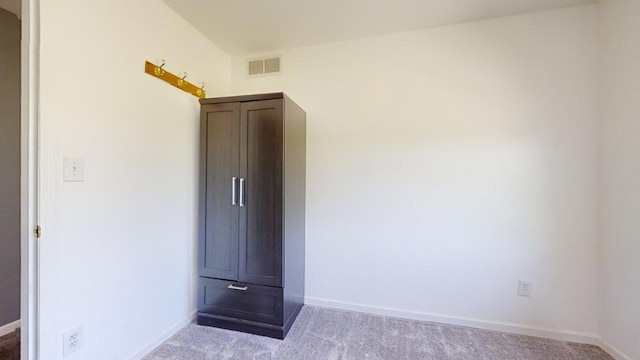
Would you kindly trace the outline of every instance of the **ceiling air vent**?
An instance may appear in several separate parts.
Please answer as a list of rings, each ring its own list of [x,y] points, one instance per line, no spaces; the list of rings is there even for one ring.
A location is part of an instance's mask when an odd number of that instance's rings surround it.
[[[278,55],[278,57],[272,57],[257,59],[252,59],[247,62],[247,73],[249,77],[277,74],[281,73],[281,59]]]

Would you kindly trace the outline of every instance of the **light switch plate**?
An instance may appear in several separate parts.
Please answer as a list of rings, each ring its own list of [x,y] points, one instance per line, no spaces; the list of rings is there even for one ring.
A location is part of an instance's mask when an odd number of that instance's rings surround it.
[[[532,283],[529,281],[525,281],[521,280],[519,281],[518,290],[518,296],[526,297],[530,297],[531,295],[531,289]]]
[[[80,158],[64,157],[64,182],[80,182],[84,181],[84,159]]]

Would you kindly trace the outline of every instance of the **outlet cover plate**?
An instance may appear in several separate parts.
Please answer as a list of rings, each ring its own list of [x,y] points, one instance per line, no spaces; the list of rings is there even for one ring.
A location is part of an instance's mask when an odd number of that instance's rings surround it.
[[[63,356],[66,357],[70,355],[83,347],[83,330],[82,326],[81,326],[63,334]]]

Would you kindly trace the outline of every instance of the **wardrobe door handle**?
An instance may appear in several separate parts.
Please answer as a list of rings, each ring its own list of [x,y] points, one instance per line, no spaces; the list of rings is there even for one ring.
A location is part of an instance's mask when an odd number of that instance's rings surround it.
[[[240,183],[239,188],[240,186],[239,195],[239,205],[240,207],[244,207],[245,206],[244,191],[244,186],[245,180],[244,178],[240,178]]]
[[[236,199],[236,185],[237,179],[236,177],[232,177],[232,197],[231,202],[232,206],[235,206],[237,202]]]
[[[246,286],[242,287],[236,286],[232,284],[228,286],[228,289],[244,291],[248,290],[248,287]]]

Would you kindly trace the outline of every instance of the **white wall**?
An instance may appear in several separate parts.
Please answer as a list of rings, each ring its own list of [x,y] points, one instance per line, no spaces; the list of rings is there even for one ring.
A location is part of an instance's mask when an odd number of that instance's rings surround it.
[[[307,203],[307,301],[312,303],[421,317],[428,313],[591,334],[596,333],[597,287],[596,125],[597,121],[597,10],[594,5],[484,21],[352,41],[283,50],[283,75],[247,79],[244,60],[260,54],[232,58],[231,89],[234,94],[284,90],[308,112]],[[532,298],[516,297],[518,279],[533,281]]]
[[[606,343],[632,359],[640,359],[640,274],[638,264],[640,256],[640,186],[640,102],[638,98],[640,85],[640,2],[633,0],[617,0],[600,2],[601,49],[600,108],[601,116],[600,129],[600,215],[601,291],[599,332]]]
[[[144,73],[144,60],[166,59],[168,71],[189,73],[188,81],[205,81],[210,96],[225,94],[229,88],[229,58],[159,0],[113,0],[107,1],[41,0],[41,101],[43,185],[42,220],[44,236],[41,240],[41,359],[62,359],[62,333],[80,325],[84,326],[84,348],[74,355],[73,359],[127,359],[173,327],[184,322],[195,308],[194,286],[195,272],[194,246],[196,213],[198,105],[196,98]],[[85,157],[85,183],[62,182],[63,156]]]

